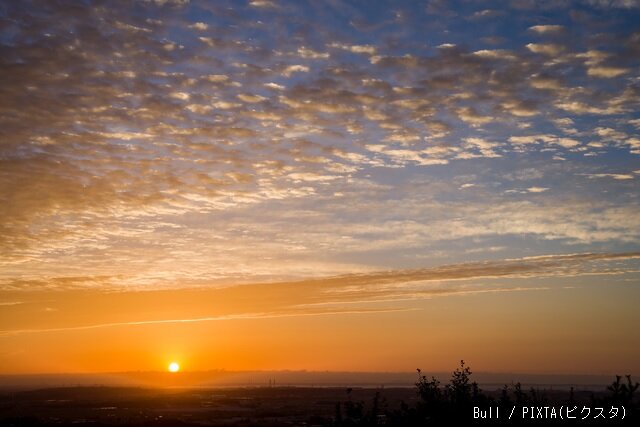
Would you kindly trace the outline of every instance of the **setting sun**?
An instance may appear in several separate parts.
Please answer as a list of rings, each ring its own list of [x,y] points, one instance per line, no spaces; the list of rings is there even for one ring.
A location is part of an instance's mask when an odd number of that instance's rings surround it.
[[[179,372],[180,368],[180,365],[176,362],[171,362],[168,367],[169,372],[176,373],[174,372]]]

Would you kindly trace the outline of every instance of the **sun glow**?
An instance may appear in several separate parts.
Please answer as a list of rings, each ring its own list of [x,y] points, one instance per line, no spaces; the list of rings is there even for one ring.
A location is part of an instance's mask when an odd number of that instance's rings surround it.
[[[176,362],[171,362],[168,367],[169,372],[175,373],[180,371],[180,365]]]

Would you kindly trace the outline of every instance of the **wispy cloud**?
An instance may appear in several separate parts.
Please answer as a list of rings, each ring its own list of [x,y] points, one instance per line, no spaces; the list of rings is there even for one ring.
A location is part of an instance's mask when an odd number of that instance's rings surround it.
[[[621,276],[639,273],[640,252],[623,253],[593,253],[559,254],[450,265],[417,269],[385,271],[334,276],[295,281],[283,281],[216,288],[176,289],[168,291],[124,292],[107,293],[99,289],[90,291],[79,289],[63,292],[53,291],[45,294],[24,292],[20,293],[25,299],[24,306],[4,307],[21,315],[6,318],[0,337],[8,337],[21,334],[58,332],[159,324],[247,320],[265,318],[387,313],[420,309],[420,300],[467,295],[550,290],[554,285],[540,285],[539,279],[591,276]],[[83,313],[88,302],[97,298],[104,304],[92,309],[92,322],[78,320],[86,317]],[[151,317],[138,309],[142,304],[164,314]],[[47,317],[29,315],[47,309]],[[189,307],[190,316],[184,317],[184,307]],[[20,291],[3,291],[8,296]],[[111,307],[119,307],[116,313]]]
[[[149,320],[122,322],[105,323],[77,326],[54,328],[32,329],[0,330],[0,337],[8,337],[18,335],[60,332],[83,331],[96,329],[150,325],[195,323],[232,320],[246,320],[276,318],[296,317],[307,316],[323,316],[336,315],[359,314],[389,313],[416,310],[409,308],[402,308],[398,309],[391,308],[387,309],[373,309],[321,311],[293,312],[251,313],[193,318]]]

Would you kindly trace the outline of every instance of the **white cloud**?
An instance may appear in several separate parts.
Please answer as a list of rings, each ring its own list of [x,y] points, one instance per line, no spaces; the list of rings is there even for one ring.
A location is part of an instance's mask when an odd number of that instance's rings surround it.
[[[310,68],[304,65],[290,65],[286,67],[285,67],[283,71],[282,70],[282,75],[286,77],[290,77],[293,73],[304,73],[309,72]]]
[[[527,191],[531,193],[540,193],[545,192],[550,189],[549,188],[543,187],[537,187],[535,186],[527,188]]]
[[[204,31],[208,30],[209,27],[208,24],[207,24],[203,22],[197,22],[190,25],[189,24],[189,28],[195,29],[200,31]]]
[[[285,86],[272,82],[267,82],[269,83],[265,83],[264,86],[270,89],[278,90],[281,91],[286,89]]]
[[[325,59],[329,58],[329,54],[325,52],[318,52],[306,47],[302,46],[303,47],[298,48],[297,52],[298,56],[299,56],[306,59]]]
[[[605,78],[614,78],[629,73],[631,70],[628,68],[617,67],[607,66],[593,66],[587,68],[587,74],[590,76]]]
[[[174,92],[169,95],[173,98],[181,100],[188,100],[190,99],[190,95],[189,93],[181,92]]]
[[[537,74],[530,77],[529,84],[533,87],[537,89],[548,90],[558,90],[562,88],[562,84],[560,80],[554,77],[546,76]]]
[[[376,55],[376,47],[371,45],[351,45],[339,43],[334,43],[327,45],[332,48],[344,50],[354,53],[364,54],[371,55]]]
[[[242,106],[240,105],[242,104],[225,101],[214,102],[212,105],[215,108],[224,110],[236,108]]]
[[[254,7],[261,8],[275,8],[277,7],[276,3],[270,0],[251,0],[249,4]]]
[[[529,30],[540,34],[556,34],[562,32],[565,28],[561,25],[536,25],[529,28]]]
[[[186,108],[190,111],[197,114],[206,114],[212,110],[212,107],[208,105],[195,104],[191,104],[184,107]]]
[[[230,80],[228,76],[226,75],[216,74],[212,74],[205,77],[208,81],[215,83],[219,83],[226,82]]]
[[[565,49],[563,45],[549,43],[547,44],[530,43],[525,46],[531,51],[538,54],[543,54],[549,56],[557,56],[562,53]]]
[[[493,50],[489,50],[483,49],[485,50],[480,50],[473,52],[474,55],[482,58],[499,59],[514,60],[518,58],[511,51],[507,50],[499,49]]]
[[[600,173],[596,174],[582,174],[592,179],[595,178],[611,178],[617,180],[629,180],[634,179],[634,175],[630,174],[605,173]]]
[[[264,97],[259,95],[253,94],[240,94],[236,97],[243,101],[249,103],[258,103],[267,99],[267,98]]]

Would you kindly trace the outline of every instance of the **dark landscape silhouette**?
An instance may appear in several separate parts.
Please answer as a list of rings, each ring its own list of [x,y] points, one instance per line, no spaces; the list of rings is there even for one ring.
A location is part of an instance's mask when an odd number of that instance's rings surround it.
[[[513,424],[540,425],[574,423],[593,425],[633,424],[637,417],[639,405],[636,393],[640,385],[629,375],[619,376],[606,388],[588,390],[582,388],[525,387],[519,382],[484,391],[474,380],[471,368],[461,361],[459,366],[445,383],[434,376],[425,375],[418,368],[418,377],[413,387],[336,387],[278,386],[274,378],[265,386],[204,388],[165,388],[87,386],[50,388],[30,390],[4,390],[0,400],[0,424],[4,426],[77,425],[172,426],[219,425],[242,426],[407,426],[446,425],[454,423],[486,425]],[[558,410],[575,406],[576,419],[560,418]],[[604,414],[596,418],[600,408]],[[586,407],[591,411],[587,417]]]

